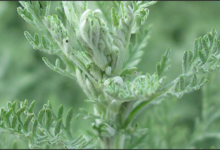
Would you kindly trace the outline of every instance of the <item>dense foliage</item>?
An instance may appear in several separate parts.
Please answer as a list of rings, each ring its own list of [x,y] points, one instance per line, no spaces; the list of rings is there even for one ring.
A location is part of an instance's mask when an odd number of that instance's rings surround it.
[[[77,2],[21,2],[0,2],[6,7],[0,12],[0,16],[5,23],[0,26],[1,30],[1,40],[2,45],[0,53],[0,88],[2,109],[0,119],[2,148],[27,148],[29,140],[29,148],[100,148],[100,145],[104,148],[208,148],[212,146],[219,147],[219,135],[218,130],[219,116],[218,85],[219,51],[220,47],[217,33],[215,29],[206,34],[213,26],[218,30],[218,23],[215,10],[220,6],[219,2],[177,2],[182,4],[176,15],[173,11],[177,11],[175,2],[159,2],[155,5],[151,6],[155,2],[89,2],[89,4]],[[18,9],[18,13],[32,26],[28,26],[23,20],[5,8],[10,6],[15,8],[21,5]],[[46,53],[32,50],[22,35],[23,30],[27,39],[33,47]],[[41,61],[42,57],[47,66],[64,76],[54,73],[45,67]],[[197,14],[194,12],[203,12],[212,6],[214,11],[207,11],[206,15]],[[15,140],[13,145],[5,143],[11,139]],[[14,136],[14,132],[17,137],[23,137],[21,141]],[[149,13],[148,6],[150,6],[151,13],[147,19]],[[158,53],[163,54],[160,61]],[[80,89],[75,81],[78,81],[82,91]],[[153,27],[148,25],[154,21]],[[57,55],[60,59],[50,55]],[[8,133],[13,135],[5,137]],[[98,48],[102,52],[96,52]],[[193,40],[198,37],[195,41],[193,46]],[[37,109],[33,110],[35,104]],[[27,100],[22,100],[28,98],[30,105]],[[45,104],[48,99],[51,101]],[[93,107],[96,109],[93,114]],[[63,107],[67,108],[67,113]],[[165,51],[168,47],[172,48]]]

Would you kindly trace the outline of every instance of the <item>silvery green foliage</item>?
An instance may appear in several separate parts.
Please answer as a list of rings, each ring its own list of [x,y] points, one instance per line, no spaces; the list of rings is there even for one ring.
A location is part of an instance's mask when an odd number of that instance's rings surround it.
[[[36,116],[33,111],[35,104],[34,100],[28,107],[28,101],[26,100],[19,103],[18,105],[16,101],[12,102],[8,102],[6,108],[1,108],[0,117],[0,124],[1,132],[7,132],[16,134],[19,137],[24,137],[29,139],[29,148],[43,148],[43,144],[48,144],[51,146],[56,145],[54,146],[59,146],[66,149],[75,149],[86,148],[90,144],[93,140],[87,141],[81,136],[73,140],[71,128],[71,120],[73,116],[73,109],[71,108],[69,109],[65,118],[63,116],[63,105],[60,105],[57,115],[53,112],[52,107],[49,100],[47,105],[46,103]]]
[[[151,75],[147,73],[143,75],[139,73],[136,67],[142,55],[147,43],[149,28],[144,28],[142,33],[138,32],[145,22],[149,14],[149,6],[156,3],[153,1],[140,1],[128,2],[116,1],[111,10],[111,16],[107,16],[100,4],[100,9],[92,10],[88,8],[87,2],[74,1],[72,2],[65,1],[59,2],[59,7],[56,8],[57,14],[50,15],[50,10],[51,2],[43,1],[33,1],[29,2],[21,1],[22,7],[18,7],[18,13],[24,20],[38,28],[41,32],[32,36],[29,32],[25,31],[25,36],[35,50],[37,49],[47,53],[59,56],[54,65],[46,58],[42,58],[46,65],[53,70],[58,72],[63,75],[70,77],[76,80],[88,98],[86,102],[94,104],[94,113],[87,112],[85,109],[80,109],[81,113],[77,115],[78,118],[87,119],[92,119],[94,128],[101,143],[101,148],[124,148],[127,141],[132,140],[137,136],[141,135],[145,136],[146,129],[140,129],[137,124],[133,125],[134,119],[148,106],[159,102],[171,96],[181,97],[185,94],[198,89],[207,82],[206,77],[200,77],[200,74],[216,70],[219,66],[219,50],[220,46],[217,37],[217,33],[214,29],[205,36],[195,40],[194,51],[186,51],[183,56],[182,67],[183,72],[173,81],[165,85],[165,74],[170,68],[170,50],[167,50],[156,66],[156,72]],[[46,130],[52,126],[51,121],[46,119]],[[14,109],[5,111],[2,111],[3,116],[10,114]],[[131,148],[136,147],[141,143],[140,140],[136,140]],[[63,69],[60,66],[60,58],[67,68]],[[28,124],[32,119],[33,113],[27,117]],[[135,36],[135,43],[130,42],[131,36]],[[57,126],[62,126],[60,121],[58,120]],[[10,128],[9,124],[6,128]],[[30,136],[32,140],[34,136]],[[104,16],[101,11],[104,11]],[[50,108],[48,111],[52,112]]]
[[[215,86],[210,86],[217,82],[216,81],[217,77],[219,73],[215,73],[213,74],[209,74],[207,78],[209,79],[210,83],[205,86],[202,90],[203,96],[203,101],[201,117],[195,119],[195,128],[194,133],[193,131],[190,141],[190,145],[186,148],[190,148],[199,143],[201,143],[208,139],[213,139],[217,141],[220,139],[219,124],[220,111],[219,111],[218,107],[214,107],[217,106],[219,106],[219,103],[218,96],[216,96],[216,93],[220,93],[218,91],[219,89]]]
[[[200,113],[193,117],[189,117],[193,110],[195,110],[195,105],[190,108],[182,106],[177,106],[178,100],[173,98],[168,101],[164,101],[158,106],[151,107],[145,114],[147,119],[145,121],[148,128],[148,132],[147,136],[138,136],[141,138],[136,140],[145,140],[145,148],[166,149],[166,148],[175,149],[182,148],[186,149],[199,148],[211,148],[212,144],[219,143],[219,122],[220,112],[218,109],[219,103],[218,96],[218,90],[219,90],[217,86],[213,86],[217,81],[218,73],[209,74],[207,78],[209,79],[210,83],[205,85],[202,89],[185,97],[181,100],[195,101],[197,106],[198,104],[197,100],[201,102],[201,115]],[[129,147],[138,148],[132,141],[128,143]],[[187,109],[188,113],[180,113],[182,108]],[[188,125],[187,120],[193,123]],[[179,112],[175,111],[179,109]],[[206,141],[211,140],[208,142]]]

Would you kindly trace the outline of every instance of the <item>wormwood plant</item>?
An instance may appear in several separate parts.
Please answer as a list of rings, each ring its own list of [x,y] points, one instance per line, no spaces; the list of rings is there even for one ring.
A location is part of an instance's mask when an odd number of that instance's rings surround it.
[[[85,102],[93,104],[94,112],[88,112],[86,109],[80,108],[81,113],[77,114],[77,118],[92,120],[92,128],[96,131],[96,135],[84,135],[77,137],[72,136],[74,131],[70,123],[73,116],[72,108],[69,109],[67,115],[63,118],[63,105],[60,105],[58,112],[54,112],[50,102],[44,105],[37,115],[33,112],[35,101],[30,104],[26,100],[17,104],[19,102],[8,102],[7,107],[1,108],[0,121],[1,132],[10,132],[28,139],[30,148],[42,148],[42,144],[45,143],[52,146],[57,145],[67,149],[78,148],[133,148],[144,142],[143,139],[147,134],[146,129],[141,129],[135,119],[152,104],[156,104],[173,96],[180,98],[185,94],[199,89],[203,85],[209,81],[204,74],[214,71],[219,68],[220,52],[220,42],[217,38],[217,33],[215,29],[206,35],[195,40],[193,51],[184,51],[182,62],[182,73],[175,79],[169,83],[165,83],[166,73],[170,68],[170,52],[169,48],[162,56],[161,59],[156,65],[156,70],[154,74],[145,73],[145,74],[140,73],[136,67],[139,62],[147,43],[149,36],[149,27],[146,27],[145,22],[149,14],[149,7],[157,2],[151,1],[145,1],[123,2],[119,1],[108,3],[111,7],[111,16],[106,9],[105,2],[97,2],[99,9],[94,10],[88,9],[88,4],[84,1],[71,2],[67,1],[58,2],[59,7],[56,7],[56,14],[50,15],[51,2],[47,1],[20,1],[21,6],[17,9],[20,16],[27,22],[37,27],[41,31],[32,36],[27,30],[24,35],[34,48],[49,54],[58,56],[54,66],[45,56],[43,60],[48,67],[61,74],[76,80],[88,98]],[[65,68],[60,66],[65,65]]]

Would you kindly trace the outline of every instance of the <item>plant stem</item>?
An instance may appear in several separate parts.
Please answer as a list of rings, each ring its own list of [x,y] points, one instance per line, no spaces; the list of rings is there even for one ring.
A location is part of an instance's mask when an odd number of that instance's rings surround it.
[[[130,113],[132,109],[134,102],[125,102],[121,104],[120,109],[116,115],[114,112],[106,110],[105,120],[109,120],[114,121],[114,126],[115,124],[114,130],[115,128],[115,133],[112,134],[112,136],[107,136],[109,137],[104,136],[101,134],[100,133],[101,143],[101,148],[106,149],[124,149],[125,147],[125,137],[126,137],[123,126],[125,120]]]
[[[146,105],[150,104],[150,102],[158,98],[163,95],[173,87],[175,83],[179,78],[178,76],[175,80],[163,88],[161,92],[156,95],[149,100],[141,102],[132,110],[130,114],[125,121],[124,125],[123,125],[125,129],[130,123],[132,122],[130,121],[132,121],[144,110],[143,107],[144,109]]]
[[[124,149],[125,145],[125,135],[124,133],[122,134],[120,133],[118,134],[113,137],[106,137],[102,139],[101,144],[101,148],[104,149]]]

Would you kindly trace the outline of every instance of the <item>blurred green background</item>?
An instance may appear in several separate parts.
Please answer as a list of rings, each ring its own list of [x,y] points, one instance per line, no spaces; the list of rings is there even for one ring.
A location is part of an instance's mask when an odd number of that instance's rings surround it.
[[[87,98],[76,82],[69,78],[61,75],[49,69],[42,60],[42,57],[48,57],[51,61],[55,60],[56,56],[51,56],[45,53],[33,49],[24,36],[24,31],[30,31],[31,33],[38,32],[38,30],[24,21],[18,14],[16,9],[20,4],[15,1],[1,1],[0,4],[0,99],[0,107],[4,107],[8,101],[13,101],[15,100],[22,101],[28,98],[29,102],[36,100],[36,113],[49,99],[55,111],[57,110],[59,105],[63,104],[66,109],[73,106],[76,115],[80,106],[92,111],[92,106],[83,102]],[[196,38],[210,32],[213,27],[220,32],[220,2],[216,1],[183,1],[179,2],[171,1],[161,1],[150,7],[150,14],[146,22],[147,26],[152,24],[151,33],[151,37],[148,42],[144,55],[140,64],[138,65],[139,71],[152,73],[156,71],[155,67],[161,56],[170,47],[172,51],[171,56],[171,61],[172,67],[168,74],[168,81],[173,79],[181,73],[181,61],[184,50],[193,50],[193,43]],[[213,107],[213,111],[219,107],[219,91],[220,93],[219,78],[220,73],[219,71],[212,73],[209,78],[214,80],[201,90],[189,94],[178,100],[174,98],[166,100],[159,105],[151,107],[138,118],[141,127],[145,128],[149,128],[149,134],[145,143],[140,148],[187,148],[188,140],[192,137],[192,133],[199,132],[203,132],[194,128],[198,128],[197,127],[194,119],[200,117],[203,110],[203,100],[207,98],[204,95],[205,91],[211,92],[208,99],[212,102]],[[78,120],[74,119],[73,126],[76,136],[86,132],[86,129],[91,130],[90,120]],[[218,140],[212,138],[192,144],[194,148],[210,148],[210,146],[220,147]],[[19,140],[11,135],[6,138],[6,134],[0,134],[1,139],[0,148],[12,148],[11,139]],[[209,129],[216,133],[220,131],[217,125]],[[27,144],[23,141],[19,148],[27,148]],[[89,2],[89,7],[95,8],[94,2]],[[214,123],[219,124],[219,119]],[[174,119],[176,116],[178,119]]]

